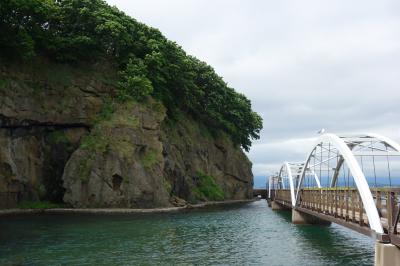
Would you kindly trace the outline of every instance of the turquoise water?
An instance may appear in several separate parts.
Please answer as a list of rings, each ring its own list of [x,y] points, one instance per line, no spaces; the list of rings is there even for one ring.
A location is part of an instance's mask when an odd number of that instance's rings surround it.
[[[290,224],[290,212],[272,212],[264,200],[255,202],[227,207],[217,207],[180,213],[163,214],[94,216],[84,215],[48,215],[5,217],[0,218],[0,265],[298,265],[373,265],[374,240],[337,225],[327,227],[315,226],[298,226]]]

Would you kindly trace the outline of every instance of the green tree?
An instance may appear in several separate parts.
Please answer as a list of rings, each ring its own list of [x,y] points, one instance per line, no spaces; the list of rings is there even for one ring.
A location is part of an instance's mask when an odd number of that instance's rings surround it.
[[[29,59],[36,55],[37,52],[43,50],[51,39],[49,22],[57,11],[57,7],[54,0],[32,0],[28,1],[20,0],[2,0],[0,4],[0,52],[3,57],[15,59]]]
[[[121,100],[125,100],[131,98],[139,101],[144,99],[148,95],[150,95],[153,91],[153,87],[151,82],[146,76],[146,67],[142,60],[135,58],[131,58],[128,62],[125,70],[119,72],[120,74],[120,78],[118,95]]]

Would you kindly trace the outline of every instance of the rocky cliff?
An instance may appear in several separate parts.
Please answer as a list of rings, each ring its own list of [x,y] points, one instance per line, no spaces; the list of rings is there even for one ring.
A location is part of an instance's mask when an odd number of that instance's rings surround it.
[[[46,200],[70,205],[74,207],[120,207],[147,208],[178,205],[199,201],[249,198],[252,194],[252,181],[251,164],[240,148],[235,147],[224,133],[210,132],[207,128],[187,114],[183,114],[173,119],[169,118],[163,105],[149,97],[144,103],[131,102],[119,103],[112,100],[116,73],[107,69],[106,64],[87,66],[71,66],[51,64],[47,62],[35,62],[29,65],[0,65],[0,207],[12,207],[23,200]]]

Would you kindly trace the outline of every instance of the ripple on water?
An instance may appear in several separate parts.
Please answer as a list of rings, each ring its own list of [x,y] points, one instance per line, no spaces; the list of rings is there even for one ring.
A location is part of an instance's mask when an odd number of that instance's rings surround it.
[[[108,265],[112,264],[133,265],[141,264],[164,265],[172,264],[191,265],[336,265],[373,265],[373,240],[337,225],[327,226],[297,226],[290,223],[290,212],[272,212],[264,200],[256,202],[228,207],[216,207],[209,209],[170,214],[98,216],[79,215],[50,215],[0,218],[0,265],[14,264],[45,265],[53,264],[74,265]]]

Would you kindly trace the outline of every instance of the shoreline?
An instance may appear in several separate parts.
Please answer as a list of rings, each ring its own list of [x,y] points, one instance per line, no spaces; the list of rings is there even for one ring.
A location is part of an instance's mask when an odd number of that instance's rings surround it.
[[[0,210],[0,217],[4,216],[15,215],[44,214],[135,214],[158,213],[170,213],[183,211],[187,210],[198,209],[214,206],[228,205],[242,203],[248,203],[253,202],[259,199],[245,199],[243,200],[212,201],[179,207],[170,207],[156,208],[142,209],[120,208],[60,208],[38,209],[4,209]]]

